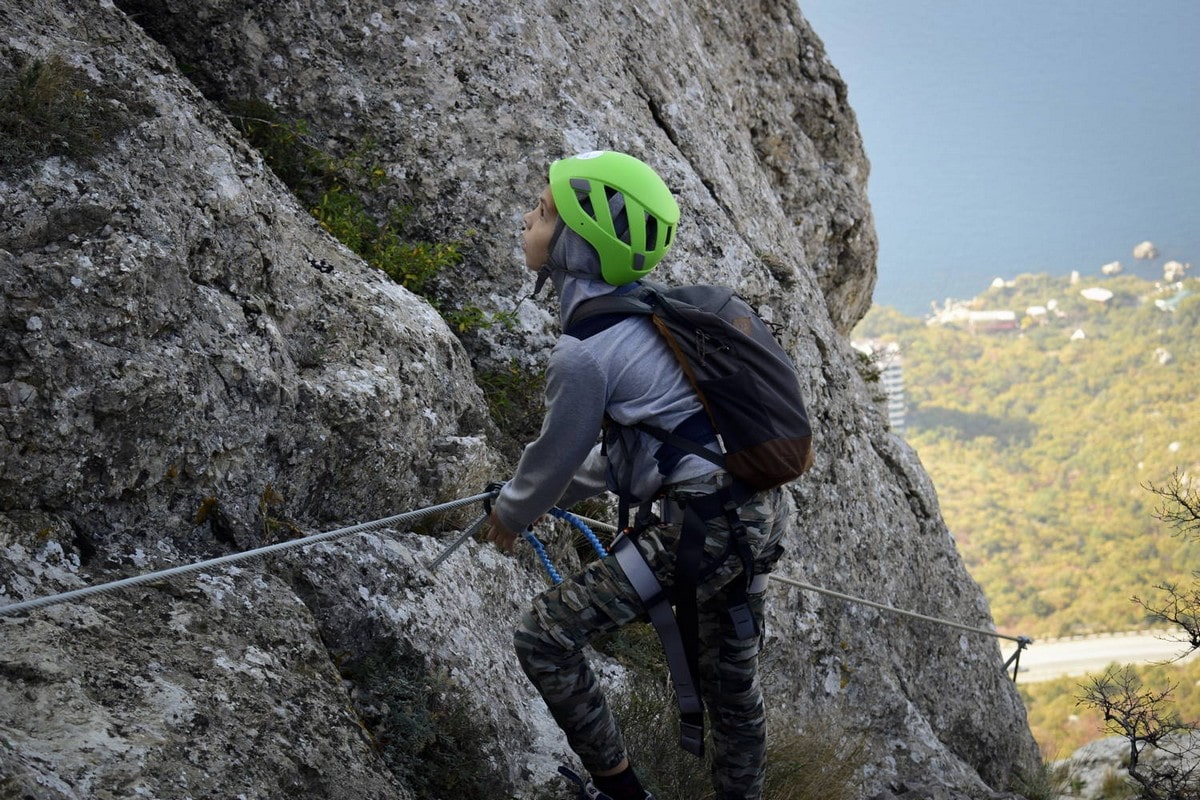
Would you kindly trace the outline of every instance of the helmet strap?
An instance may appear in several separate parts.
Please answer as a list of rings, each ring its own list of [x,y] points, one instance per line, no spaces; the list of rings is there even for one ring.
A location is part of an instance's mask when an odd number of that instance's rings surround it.
[[[537,279],[533,290],[529,297],[536,298],[547,281],[552,275],[554,270],[551,264],[548,262],[539,269],[537,275]]]
[[[538,272],[538,276],[532,294],[529,296],[536,298],[546,282],[552,275],[555,268],[548,256],[547,262],[541,266]],[[555,229],[548,244],[547,253],[553,253],[555,247],[566,227],[565,221],[560,218],[556,221]]]

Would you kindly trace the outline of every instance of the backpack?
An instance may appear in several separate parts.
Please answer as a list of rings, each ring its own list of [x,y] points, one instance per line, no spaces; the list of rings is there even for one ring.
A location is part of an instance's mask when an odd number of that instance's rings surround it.
[[[695,589],[702,577],[706,520],[722,513],[729,521],[732,542],[722,559],[735,552],[744,564],[727,610],[737,638],[747,638],[760,630],[745,595],[754,575],[750,547],[736,509],[754,493],[779,486],[802,475],[812,464],[811,429],[793,364],[759,315],[728,287],[697,285],[670,288],[644,281],[628,290],[586,300],[576,309],[563,332],[583,340],[632,315],[647,315],[666,341],[698,395],[723,451],[720,455],[679,433],[640,422],[636,427],[681,450],[706,458],[735,476],[734,483],[705,498],[689,500],[684,512],[672,591],[666,591],[633,542],[641,527],[628,528],[627,492],[620,493],[620,529],[629,533],[614,540],[612,552],[641,600],[663,644],[680,712],[681,747],[698,756],[704,752],[703,700],[694,676],[698,674],[698,607]]]
[[[667,342],[699,397],[721,445],[723,456],[674,434],[643,422],[638,427],[659,439],[722,466],[752,492],[777,487],[798,477],[812,465],[811,430],[794,365],[760,316],[728,287],[705,285],[670,287],[644,282],[632,291],[588,299],[575,310],[564,333],[584,340],[630,315],[648,315]]]

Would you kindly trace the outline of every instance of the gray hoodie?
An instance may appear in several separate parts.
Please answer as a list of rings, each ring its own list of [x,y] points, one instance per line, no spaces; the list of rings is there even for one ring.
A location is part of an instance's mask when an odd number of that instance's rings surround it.
[[[630,470],[630,487],[637,501],[651,498],[664,485],[689,481],[717,470],[708,460],[690,454],[660,463],[661,443],[651,436],[628,426],[644,421],[668,431],[702,411],[701,403],[664,340],[647,317],[629,317],[584,340],[567,335],[561,336],[551,354],[547,371],[546,411],[539,437],[525,448],[514,476],[503,488],[495,504],[496,514],[509,530],[521,532],[553,506],[567,507],[607,489],[617,491],[624,470]],[[600,280],[599,260],[592,246],[567,227],[556,239],[551,254],[551,277],[558,293],[564,327],[575,309],[587,299],[621,290]],[[598,442],[606,416],[611,420],[606,454]]]

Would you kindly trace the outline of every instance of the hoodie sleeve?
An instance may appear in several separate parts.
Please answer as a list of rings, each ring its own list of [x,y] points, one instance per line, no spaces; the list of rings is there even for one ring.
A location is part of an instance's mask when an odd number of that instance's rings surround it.
[[[571,504],[603,489],[603,460],[598,451],[594,452],[603,421],[607,394],[606,378],[597,361],[578,340],[571,337],[561,337],[552,354],[547,371],[546,413],[539,436],[525,448],[515,474],[502,490],[494,507],[501,522],[512,531],[522,532],[566,495]]]

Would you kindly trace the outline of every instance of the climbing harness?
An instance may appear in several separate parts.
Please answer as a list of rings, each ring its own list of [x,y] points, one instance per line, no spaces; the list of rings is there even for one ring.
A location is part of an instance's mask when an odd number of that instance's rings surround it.
[[[663,587],[629,535],[620,535],[613,543],[612,554],[637,594],[662,644],[680,714],[680,745],[686,751],[698,756],[704,753],[704,706],[699,687],[695,681],[695,655],[685,635],[692,625],[687,595],[673,598]],[[1034,640],[1025,636],[1009,636],[995,631],[904,610],[771,573],[760,577],[890,613],[978,634],[1017,642],[1018,648],[1004,664],[1005,672],[1012,665],[1012,680],[1017,681],[1020,654]],[[684,507],[683,512],[702,519],[726,511],[729,502],[722,504],[719,494],[690,499],[693,508]],[[740,628],[739,637],[748,638],[757,631],[757,623],[747,604],[733,604],[729,610],[731,622]],[[544,549],[531,532],[527,534],[556,585],[562,579],[547,557]],[[615,532],[619,527],[575,516],[571,521],[594,536],[590,528]],[[683,580],[685,555],[682,542],[676,561],[676,580]],[[560,518],[574,516],[556,509],[552,513]],[[740,521],[731,518],[731,530],[740,525]]]
[[[971,626],[894,607],[800,581],[792,578],[770,573],[767,577],[771,580],[805,590],[886,612],[994,638],[1008,640],[1017,644],[1017,648],[1004,664],[1005,672],[1011,666],[1013,670],[1013,681],[1016,682],[1021,652],[1034,642],[1033,638],[1023,635],[1014,636],[1000,633],[994,630]],[[581,522],[601,531],[616,532],[617,526],[585,517],[576,517]],[[613,547],[615,552],[622,549],[618,539],[618,546]]]

